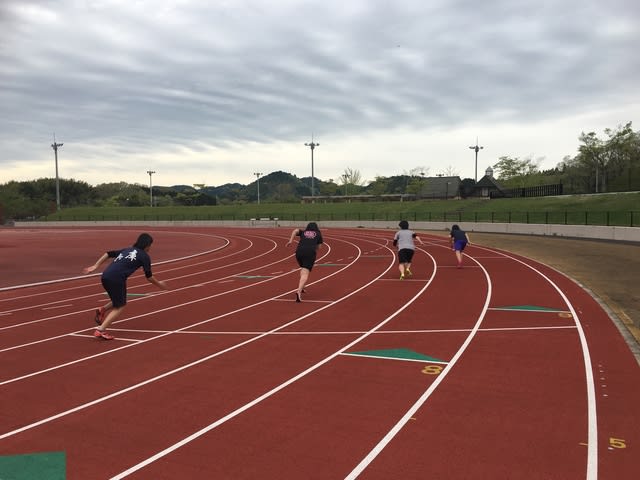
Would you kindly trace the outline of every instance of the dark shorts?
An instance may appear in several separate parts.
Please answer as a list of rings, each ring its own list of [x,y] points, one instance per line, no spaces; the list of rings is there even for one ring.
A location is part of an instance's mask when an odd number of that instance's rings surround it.
[[[402,249],[398,251],[398,259],[399,263],[411,263],[414,254],[414,250],[412,249]]]
[[[462,252],[465,248],[467,244],[467,241],[463,240],[456,240],[454,243],[454,250]]]
[[[316,258],[316,250],[300,250],[295,252],[296,259],[300,267],[307,269],[311,271],[314,265]]]
[[[109,297],[114,308],[119,308],[125,306],[127,302],[126,287],[126,280],[118,279],[106,278],[103,276],[101,280],[103,286]]]

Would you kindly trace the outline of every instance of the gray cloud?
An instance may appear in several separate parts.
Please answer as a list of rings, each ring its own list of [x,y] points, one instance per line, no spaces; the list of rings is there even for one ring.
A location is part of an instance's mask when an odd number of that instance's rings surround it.
[[[377,156],[397,134],[417,135],[410,140],[460,133],[469,129],[479,130],[495,144],[506,141],[499,128],[519,124],[529,131],[572,117],[603,114],[599,122],[633,122],[626,109],[617,117],[609,111],[639,105],[637,49],[640,38],[640,8],[623,1],[602,2],[588,1],[538,2],[490,0],[482,3],[466,1],[335,2],[251,1],[224,2],[190,1],[173,2],[75,1],[40,2],[19,0],[0,5],[0,101],[1,183],[20,176],[50,176],[51,151],[46,148],[54,131],[65,139],[64,158],[92,184],[108,178],[106,171],[126,161],[163,162],[163,168],[194,172],[201,168],[221,168],[231,175],[242,171],[238,165],[217,165],[215,159],[234,149],[234,158],[274,155],[268,148],[304,142],[312,133],[337,147],[344,141],[352,150],[326,150],[339,172],[346,158],[362,163],[349,166],[388,176],[424,163],[450,160],[454,165],[458,155],[441,149],[437,155],[424,159],[425,146],[418,141],[404,166]],[[288,151],[262,160],[276,168],[296,172],[303,153],[293,160]],[[570,151],[561,152],[559,146],[543,144],[541,152],[555,156],[552,166]],[[363,139],[366,162],[353,149],[354,139]],[[616,124],[582,125],[587,130]],[[513,151],[504,153],[519,156],[528,152]]]

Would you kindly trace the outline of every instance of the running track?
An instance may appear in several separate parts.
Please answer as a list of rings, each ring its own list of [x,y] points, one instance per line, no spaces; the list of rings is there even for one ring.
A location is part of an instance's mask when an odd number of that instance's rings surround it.
[[[0,456],[0,479],[8,461],[43,452],[62,452],[68,479],[516,479],[635,479],[640,469],[640,368],[613,323],[596,301],[570,279],[545,265],[502,251],[470,245],[464,268],[458,270],[445,238],[425,234],[414,258],[414,277],[400,282],[389,230],[323,229],[325,241],[302,303],[293,302],[298,276],[292,247],[285,247],[291,229],[152,228],[154,275],[168,282],[172,290],[159,292],[138,273],[129,280],[129,306],[112,330],[117,339],[109,342],[92,338],[94,308],[106,301],[97,276],[77,276],[81,268],[94,262],[102,251],[132,244],[140,229],[108,228],[0,231]]]

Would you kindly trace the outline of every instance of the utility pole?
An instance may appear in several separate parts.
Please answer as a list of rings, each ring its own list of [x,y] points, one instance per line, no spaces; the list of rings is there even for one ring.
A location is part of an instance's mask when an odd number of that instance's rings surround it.
[[[56,199],[57,211],[60,211],[61,207],[60,202],[60,190],[59,186],[58,165],[58,148],[64,145],[61,143],[56,143],[55,134],[54,132],[54,143],[50,146],[53,148],[55,156],[55,164],[56,186]]]
[[[263,173],[259,172],[254,172],[254,174],[257,178],[257,200],[258,206],[260,203],[260,188],[259,179],[262,174],[263,176]]]
[[[321,145],[318,143],[314,143],[313,138],[313,134],[312,136],[312,142],[310,143],[305,143],[305,146],[309,146],[311,150],[311,194],[312,198],[315,194],[314,185],[314,149],[315,147]]]
[[[153,203],[152,184],[152,175],[157,172],[150,170],[148,170],[147,173],[149,174],[150,180],[149,184],[150,192],[150,206],[153,207]]]
[[[483,149],[485,147],[481,146],[478,146],[478,137],[476,140],[476,145],[474,146],[469,146],[469,149],[471,149],[475,151],[475,181],[477,184],[477,172],[478,154],[479,150]]]

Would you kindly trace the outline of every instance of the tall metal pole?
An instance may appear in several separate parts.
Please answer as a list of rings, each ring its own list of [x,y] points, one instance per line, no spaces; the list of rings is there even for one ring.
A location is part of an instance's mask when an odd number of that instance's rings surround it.
[[[347,196],[347,183],[348,175],[346,174],[342,174],[341,177],[343,181],[344,185],[345,191],[344,195]]]
[[[259,177],[264,174],[260,172],[254,172],[254,174],[257,178],[257,198],[258,206],[260,203],[260,190]]]
[[[305,146],[309,146],[311,150],[311,168],[312,166],[311,173],[311,193],[312,197],[313,197],[315,193],[314,186],[314,150],[315,147],[321,145],[318,143],[314,143],[313,139],[313,135],[312,137],[312,142],[310,143],[305,143]]]
[[[475,175],[474,179],[477,184],[477,168],[478,154],[479,150],[483,149],[485,147],[481,146],[478,146],[478,137],[476,140],[476,145],[474,146],[469,146],[469,149],[471,149],[475,151]]]
[[[55,134],[54,135],[54,143],[50,146],[53,148],[55,156],[55,164],[56,186],[56,199],[57,211],[61,210],[60,199],[59,177],[58,175],[58,148],[64,145],[61,143],[56,143]]]
[[[152,184],[152,175],[157,172],[150,170],[146,172],[149,174],[150,180],[149,184],[150,192],[150,206],[153,207],[153,203]]]

